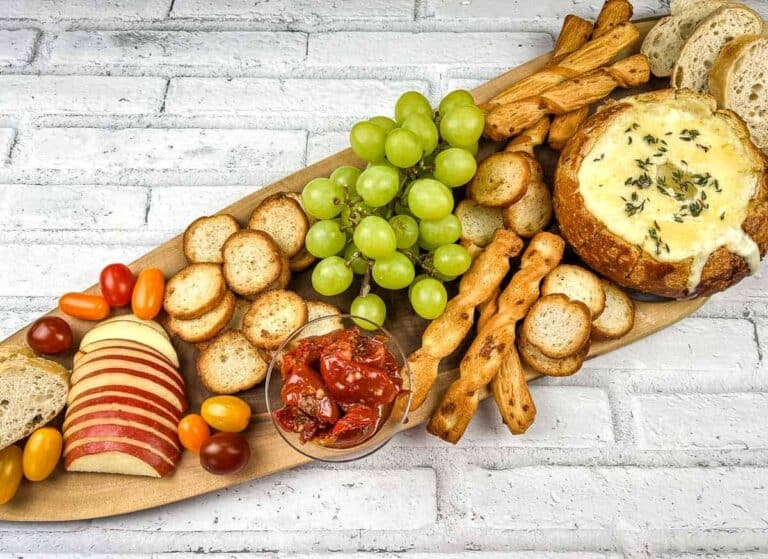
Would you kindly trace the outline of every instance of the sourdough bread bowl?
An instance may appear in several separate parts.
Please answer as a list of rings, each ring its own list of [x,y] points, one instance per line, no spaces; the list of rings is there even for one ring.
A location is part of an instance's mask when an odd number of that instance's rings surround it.
[[[577,254],[592,268],[620,285],[643,292],[674,298],[708,295],[726,289],[756,270],[768,247],[768,174],[765,155],[751,142],[747,126],[733,111],[717,109],[713,97],[688,90],[668,89],[609,102],[586,122],[563,149],[555,175],[554,206],[560,229]]]

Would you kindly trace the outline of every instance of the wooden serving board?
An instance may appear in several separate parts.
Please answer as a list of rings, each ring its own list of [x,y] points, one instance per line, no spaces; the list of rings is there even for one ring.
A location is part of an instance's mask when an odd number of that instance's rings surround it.
[[[254,420],[246,432],[252,448],[252,458],[245,471],[233,476],[214,476],[201,469],[196,455],[186,452],[175,472],[166,478],[156,479],[118,475],[67,473],[61,468],[43,483],[24,483],[12,502],[0,508],[0,520],[25,521],[61,521],[102,517],[121,514],[163,505],[235,485],[303,464],[310,461],[287,445],[274,428],[265,408],[263,385],[243,395],[254,408]],[[590,353],[593,357],[633,342],[681,320],[704,304],[704,298],[690,301],[638,302],[635,328],[623,339],[594,344]],[[361,165],[350,149],[323,160],[250,195],[222,210],[245,222],[256,205],[267,196],[279,191],[299,191],[313,178],[327,176],[341,164]],[[389,315],[386,326],[395,333],[407,353],[417,348],[426,322],[415,316],[404,298],[381,292],[387,301]],[[181,248],[181,236],[177,236],[142,257],[130,266],[135,272],[148,267],[159,267],[169,278],[186,264]],[[543,55],[475,89],[473,93],[478,102],[484,102],[502,90],[544,66],[550,55]],[[209,394],[198,382],[195,365],[197,352],[192,345],[176,341],[175,345],[181,360],[181,370],[186,379],[191,410],[195,411]],[[463,347],[443,363],[444,368],[430,397],[420,409],[411,414],[407,428],[413,428],[427,420],[445,388],[454,378]],[[309,273],[294,276],[291,287],[308,298],[318,298],[309,285]],[[75,348],[92,323],[68,319],[75,334]],[[0,344],[23,343],[26,327]],[[347,310],[351,297],[339,296],[330,301]],[[545,166],[551,167],[557,156],[551,153],[544,153]],[[637,23],[644,35],[655,19]],[[71,367],[71,354],[60,361]],[[98,285],[87,290],[98,293]],[[529,371],[528,379],[539,376]],[[490,145],[487,154],[495,150]],[[56,310],[48,314],[60,315]]]

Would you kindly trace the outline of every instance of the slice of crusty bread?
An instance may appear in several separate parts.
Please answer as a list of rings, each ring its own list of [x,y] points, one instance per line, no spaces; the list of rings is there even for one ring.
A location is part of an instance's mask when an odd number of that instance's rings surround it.
[[[461,239],[480,247],[484,247],[491,242],[493,235],[496,230],[504,227],[500,208],[494,207],[484,206],[468,198],[460,201],[456,208],[455,214],[461,225]]]
[[[534,303],[524,321],[522,326],[522,330],[527,340],[548,357],[559,359],[577,354],[583,347],[589,338],[591,326],[591,314],[587,306],[580,301],[575,301],[562,294],[550,294],[542,297]]]
[[[517,344],[520,355],[524,362],[530,367],[537,372],[549,376],[568,376],[577,372],[582,366],[584,359],[588,353],[589,349],[589,339],[585,344],[575,355],[559,359],[549,357],[543,353],[526,339],[525,335],[521,333],[517,340]]]
[[[282,251],[290,258],[299,253],[304,246],[304,240],[309,227],[309,223],[305,213],[299,202],[283,193],[277,193],[263,200],[253,211],[248,222],[249,229],[260,230],[270,234]]]
[[[200,379],[203,385],[212,392],[220,394],[232,394],[250,389],[265,379],[268,368],[268,364],[257,349],[251,345],[241,331],[226,331],[217,337],[202,350],[197,361],[197,368]]]
[[[635,309],[633,301],[623,290],[611,282],[603,279],[601,283],[605,294],[605,308],[599,317],[593,320],[591,338],[597,340],[618,339],[627,334],[634,327]]]
[[[69,378],[68,371],[57,363],[46,359],[21,355],[16,359],[9,359],[0,364],[0,450],[29,435],[36,429],[44,425],[56,417],[64,407],[67,401]]]
[[[648,33],[641,47],[641,53],[648,57],[652,73],[659,77],[670,76],[684,46],[686,41],[691,35],[699,22],[726,3],[722,0],[689,0],[684,2],[678,2],[673,11],[672,16],[661,18],[653,28]]]
[[[0,364],[1,364],[7,361],[16,360],[26,358],[35,357],[36,355],[34,351],[29,347],[25,345],[8,345],[4,346],[0,346]]]
[[[561,264],[554,269],[544,278],[541,288],[541,295],[547,295],[557,293],[565,294],[569,299],[583,302],[589,309],[593,319],[599,316],[604,310],[606,299],[600,279],[593,273],[580,266],[565,264]]]
[[[191,264],[180,271],[169,280],[165,287],[164,307],[170,316],[180,319],[187,320],[198,318],[216,307],[224,296],[227,290],[221,266],[211,263]]]
[[[201,217],[192,222],[185,231],[183,237],[183,249],[185,256],[190,263],[223,263],[223,258],[221,252],[223,245],[230,236],[241,229],[239,224],[233,216],[226,214]]]
[[[522,198],[531,179],[532,173],[530,160],[525,154],[518,152],[499,152],[491,155],[481,162],[474,177],[467,188],[467,196],[482,205],[496,207],[504,207],[512,204]]]
[[[700,22],[689,38],[685,42],[672,73],[671,84],[677,88],[687,88],[702,93],[708,91],[710,70],[724,45],[735,37],[746,34],[760,34],[763,26],[763,21],[760,15],[746,6],[738,4],[730,4],[719,8]]]
[[[302,339],[313,336],[321,336],[344,328],[344,323],[341,317],[341,311],[333,305],[320,301],[306,301],[307,311],[307,325],[295,339]],[[332,316],[338,316],[337,320],[324,320],[314,324],[310,324],[315,320]]]
[[[243,321],[243,332],[248,340],[256,347],[264,349],[277,349],[288,336],[307,322],[308,313],[307,306],[303,299],[295,292],[284,290],[272,290],[262,294],[254,300]]]
[[[168,327],[171,332],[183,340],[191,343],[195,343],[209,340],[217,335],[229,322],[234,312],[236,306],[235,297],[232,292],[227,290],[224,296],[217,306],[196,319],[186,320],[182,320],[171,316],[168,321]]]
[[[768,148],[768,38],[752,35],[743,35],[728,42],[720,52],[710,72],[709,83],[710,91],[720,106],[733,110],[745,121],[749,128],[753,140],[757,146],[763,149]]]
[[[289,266],[291,272],[300,272],[310,267],[317,260],[306,248],[302,248],[302,250],[296,255],[290,259]]]
[[[552,196],[544,181],[533,181],[527,185],[526,192],[520,200],[508,207],[502,209],[502,219],[505,227],[513,231],[522,237],[529,238],[541,231],[551,222],[553,214],[553,207]]]
[[[227,240],[222,250],[224,260],[223,273],[230,288],[237,293],[244,296],[254,296],[266,289],[279,278],[283,269],[282,264],[284,256],[271,236],[263,231],[245,230],[236,233]]]

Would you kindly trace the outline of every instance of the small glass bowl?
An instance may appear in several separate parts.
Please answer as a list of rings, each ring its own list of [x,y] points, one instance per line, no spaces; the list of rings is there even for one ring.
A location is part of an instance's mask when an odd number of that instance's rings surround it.
[[[319,332],[325,334],[343,329],[356,328],[365,336],[380,336],[388,349],[396,359],[406,388],[410,386],[410,371],[405,354],[395,337],[386,329],[378,327],[372,322],[364,318],[350,315],[333,315],[315,319],[293,332],[283,343],[274,354],[267,373],[265,392],[267,409],[275,427],[284,440],[298,452],[312,459],[329,462],[346,462],[361,459],[379,450],[396,434],[404,429],[410,407],[412,394],[408,392],[400,396],[393,405],[390,415],[378,429],[375,434],[358,445],[342,448],[325,446],[312,441],[302,443],[299,439],[299,434],[287,431],[275,420],[274,413],[283,407],[281,396],[283,382],[281,370],[282,356],[293,348],[297,340]],[[360,322],[369,323],[374,330],[368,330],[361,328],[354,322],[353,318]],[[403,405],[400,400],[405,400]]]

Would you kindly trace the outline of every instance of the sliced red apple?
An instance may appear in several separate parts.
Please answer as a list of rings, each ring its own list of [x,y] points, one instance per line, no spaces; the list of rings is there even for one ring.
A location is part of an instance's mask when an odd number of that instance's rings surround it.
[[[139,398],[133,398],[122,395],[115,395],[113,396],[99,396],[91,398],[80,399],[67,409],[65,423],[85,414],[96,412],[109,411],[125,411],[133,413],[144,412],[153,414],[161,419],[168,424],[177,426],[182,415],[175,412],[170,412],[166,409],[158,405]]]
[[[66,454],[64,462],[66,470],[77,472],[90,472],[145,476],[158,478],[164,476],[173,471],[174,466],[155,453],[133,444],[116,441],[98,441],[79,445]]]
[[[145,320],[138,317],[134,314],[122,314],[124,315],[119,315],[108,318],[100,322],[100,324],[104,324],[114,322],[120,322],[129,321],[139,323],[149,327],[157,331],[170,340],[170,337],[166,331],[158,322],[151,320]]]
[[[73,362],[74,366],[83,358],[94,352],[111,348],[130,349],[134,351],[149,354],[157,357],[162,360],[170,367],[175,368],[175,366],[161,353],[150,346],[137,342],[129,340],[117,340],[107,339],[80,347],[79,351],[75,354]]]
[[[63,433],[66,438],[78,429],[94,425],[105,424],[134,425],[149,428],[161,435],[177,446],[179,445],[176,425],[155,414],[138,409],[129,411],[130,410],[87,410],[80,414],[72,416],[68,414],[62,426]]]
[[[175,367],[179,366],[178,356],[170,341],[164,335],[152,328],[141,323],[130,321],[116,321],[99,324],[85,334],[81,342],[81,347],[86,347],[92,343],[107,340],[129,340],[143,344],[153,348],[168,358]]]
[[[184,382],[178,372],[155,360],[148,356],[144,359],[131,356],[126,356],[117,354],[105,355],[95,352],[94,357],[80,362],[73,370],[70,380],[71,384],[76,384],[80,381],[101,370],[110,369],[125,369],[152,375],[163,381],[173,385],[184,393]]]
[[[121,402],[127,399],[136,400],[161,408],[171,416],[180,420],[182,415],[175,403],[148,391],[131,386],[114,385],[102,387],[92,388],[81,393],[74,399],[69,402],[68,410],[76,409],[80,406],[84,406],[93,401],[105,399],[109,399],[104,402],[111,401]]]
[[[102,438],[121,439],[132,444],[145,443],[151,449],[173,462],[177,461],[180,455],[180,448],[156,432],[137,425],[125,425],[106,423],[87,426],[80,429],[75,428],[65,435],[65,443],[69,449],[76,445],[80,441],[88,441]]]
[[[107,389],[114,386],[133,387],[159,396],[173,404],[177,412],[184,412],[188,406],[183,393],[175,386],[167,382],[162,382],[155,376],[125,369],[112,370],[104,370],[83,379],[70,388],[68,399],[68,403],[73,403],[81,394],[94,389]]]

